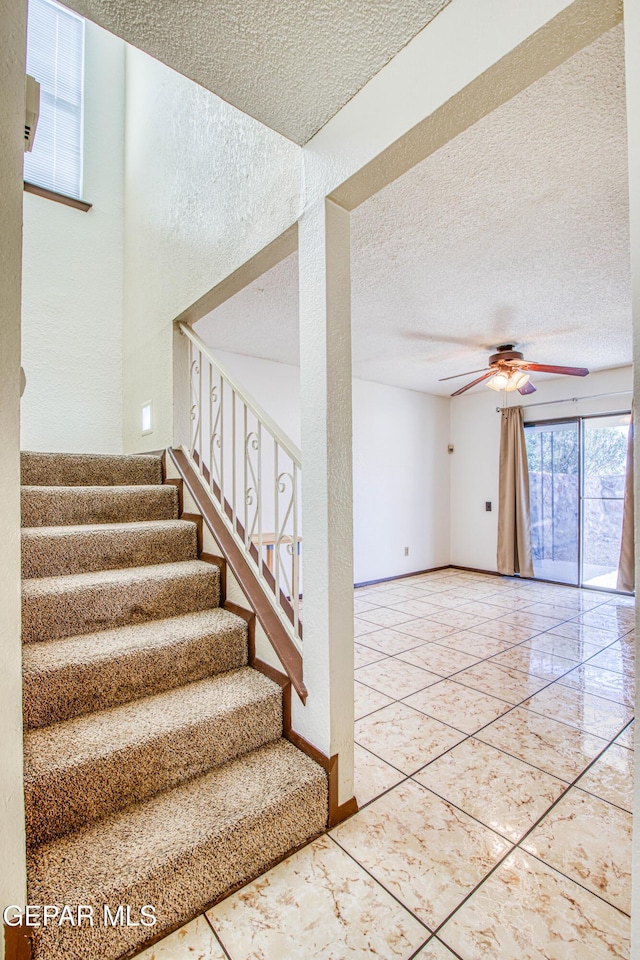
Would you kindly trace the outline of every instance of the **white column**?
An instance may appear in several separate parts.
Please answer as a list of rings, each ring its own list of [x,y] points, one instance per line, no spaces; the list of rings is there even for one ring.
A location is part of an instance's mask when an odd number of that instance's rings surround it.
[[[304,679],[310,695],[304,711],[295,703],[294,727],[329,756],[339,754],[339,776],[338,803],[344,803],[353,797],[353,571],[351,350],[349,213],[327,199],[305,212],[299,224],[300,335],[304,604]]]
[[[632,287],[633,356],[634,360],[634,435],[636,439],[634,450],[634,483],[636,563],[636,591],[640,582],[640,454],[640,204],[640,0],[624,0],[625,59],[628,142],[630,219],[630,236]],[[632,960],[640,960],[640,753],[635,752],[634,827],[632,876]],[[640,684],[636,696],[636,716],[640,709]]]
[[[0,327],[0,544],[0,731],[0,909],[9,904],[24,904],[26,895],[25,833],[22,764],[22,705],[20,593],[20,467],[19,458],[21,270],[22,248],[22,167],[23,161],[26,0],[0,0],[0,142]],[[4,956],[3,937],[0,930],[0,958]]]

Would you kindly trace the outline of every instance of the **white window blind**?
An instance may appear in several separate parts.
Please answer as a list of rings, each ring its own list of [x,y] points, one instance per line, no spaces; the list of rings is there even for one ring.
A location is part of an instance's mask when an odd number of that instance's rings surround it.
[[[24,177],[26,181],[72,197],[80,199],[82,191],[83,76],[84,70],[84,20],[51,0],[29,0],[27,38],[27,72],[40,83],[40,115],[32,152],[25,154]]]

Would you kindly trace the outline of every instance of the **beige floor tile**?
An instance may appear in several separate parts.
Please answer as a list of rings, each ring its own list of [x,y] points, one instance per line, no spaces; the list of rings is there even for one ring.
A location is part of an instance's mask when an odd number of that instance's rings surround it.
[[[477,599],[469,601],[461,607],[461,611],[478,616],[482,616],[487,620],[497,619],[505,615],[505,608],[501,606],[492,603],[487,599]]]
[[[446,647],[480,659],[493,656],[499,653],[504,652],[512,647],[512,643],[503,639],[480,635],[477,630],[469,631],[464,630],[455,632],[450,635],[441,637],[437,642]]]
[[[362,637],[360,642],[364,645],[390,656],[409,650],[426,642],[419,638],[393,628],[380,628],[373,632]],[[408,621],[409,624],[414,621]]]
[[[391,608],[402,613],[406,613],[413,618],[423,618],[428,617],[433,612],[438,612],[441,607],[424,599],[406,599],[394,602]]]
[[[604,800],[617,805],[632,813],[633,803],[634,763],[634,752],[614,742],[595,763],[592,767],[588,769],[578,782],[578,787]]]
[[[548,684],[547,680],[512,669],[506,668],[489,661],[485,661],[468,668],[456,675],[456,682],[472,687],[482,692],[514,704],[519,703]]]
[[[383,960],[408,960],[428,935],[427,931],[328,837],[322,837],[209,911],[209,918],[233,960],[360,960],[364,957]]]
[[[448,590],[430,594],[428,598],[429,602],[437,607],[453,610],[453,609],[466,608],[468,604],[473,602],[471,591],[465,588],[464,590]],[[469,613],[474,613],[470,610],[465,611]]]
[[[356,680],[369,686],[394,699],[401,699],[430,685],[439,682],[440,678],[437,674],[429,672],[421,668],[392,657],[388,657],[384,660],[373,663],[358,669],[355,674]]]
[[[513,842],[517,842],[550,807],[567,788],[566,783],[476,739],[468,739],[432,763],[413,777],[419,782]]]
[[[370,611],[366,611],[360,615],[359,619],[379,627],[392,627],[413,618],[411,614],[401,612],[386,606],[376,608]]]
[[[378,624],[364,621],[358,617],[354,617],[354,636],[359,637],[370,633],[380,628]]]
[[[355,709],[355,719],[357,720],[393,702],[393,700],[379,692],[356,681],[354,685]]]
[[[493,639],[500,640],[511,646],[522,642],[528,640],[538,632],[528,628],[504,622],[501,620],[491,620],[477,625],[472,628],[473,632]]]
[[[558,680],[561,685],[583,690],[594,695],[631,706],[635,704],[635,679],[632,673],[620,674],[594,666],[591,661],[576,668]]]
[[[554,602],[537,601],[523,609],[523,612],[536,615],[547,616],[558,621],[563,622],[571,619],[580,613],[590,608],[588,601],[581,597],[577,597],[573,600],[566,598],[561,598]]]
[[[616,743],[632,750],[634,749],[634,740],[635,720],[616,738]]]
[[[385,654],[381,653],[380,651],[356,642],[354,645],[354,665],[356,669],[369,663],[375,662],[384,658]]]
[[[460,610],[448,610],[445,608],[441,608],[429,614],[428,619],[447,625],[452,626],[459,630],[469,629],[485,622],[486,617],[465,613]]]
[[[540,715],[517,706],[505,716],[498,719],[477,734],[477,738],[563,780],[573,781],[606,746],[607,741],[549,717]]]
[[[425,715],[403,703],[394,703],[357,721],[355,727],[355,737],[357,742],[406,774],[411,774],[441,754],[464,738],[464,734],[441,722]]]
[[[590,665],[617,673],[634,673],[635,661],[635,652],[632,646],[621,641],[617,641],[609,647],[603,650],[590,660]]]
[[[418,710],[471,735],[512,708],[509,703],[460,684],[451,679],[442,681],[406,699],[406,703]]]
[[[416,955],[415,960],[457,960],[454,954],[440,941],[434,938]]]
[[[501,616],[505,616],[507,611],[511,611],[523,608],[531,603],[530,598],[524,598],[515,596],[511,591],[502,590],[494,593],[485,595],[486,602],[503,610]]]
[[[205,917],[201,916],[138,955],[139,960],[225,960],[224,953]]]
[[[476,663],[479,658],[450,649],[438,643],[428,643],[396,655],[399,659],[431,671],[442,677],[447,677]]]
[[[632,716],[632,710],[624,705],[596,696],[587,692],[562,685],[557,681],[523,703],[527,709],[578,728],[584,731],[609,740],[615,738]]]
[[[521,610],[507,614],[501,618],[501,622],[521,627],[536,633],[540,633],[549,630],[553,628],[567,618],[565,617],[552,617],[537,615]]]
[[[406,622],[398,626],[396,630],[409,636],[425,642],[437,641],[456,632],[456,628],[448,625],[436,623],[434,621],[423,619],[415,619]]]
[[[589,659],[602,650],[600,646],[577,639],[562,637],[550,631],[539,635],[526,642],[534,650],[574,660],[579,663]]]
[[[583,642],[602,648],[609,645],[617,639],[619,635],[617,631],[583,624],[576,620],[557,625],[551,632],[556,635]]]
[[[630,814],[602,800],[574,788],[567,793],[532,832],[522,845],[528,852],[538,857],[626,913],[630,913],[631,901],[631,852],[632,818]]]
[[[628,960],[630,953],[630,932],[628,919],[613,907],[524,852],[516,849],[439,932],[439,936],[466,960],[593,960]]]
[[[366,612],[376,608],[377,605],[367,601],[368,600],[362,599],[354,599],[354,614],[357,615],[362,612]]]
[[[620,637],[634,627],[634,614],[633,610],[623,607],[609,606],[608,605],[598,607],[590,611],[584,612],[577,618],[577,622],[593,627],[616,632]]]
[[[384,886],[432,929],[441,922],[489,871],[510,846],[506,841],[416,783],[405,781],[334,830],[332,836]]]
[[[514,669],[550,681],[562,676],[578,665],[578,661],[554,655],[531,646],[531,641],[527,641],[504,652],[492,658],[491,662],[508,669]]]
[[[360,807],[368,803],[402,780],[404,775],[367,750],[356,743],[354,747],[354,791],[356,799]]]

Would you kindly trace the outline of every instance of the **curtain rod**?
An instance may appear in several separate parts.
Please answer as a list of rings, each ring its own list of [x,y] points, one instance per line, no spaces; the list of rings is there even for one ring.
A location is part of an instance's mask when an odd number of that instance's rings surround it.
[[[586,400],[605,398],[620,396],[632,395],[632,390],[623,391],[569,398],[546,401],[525,405],[523,409],[527,410],[534,407],[549,405],[559,403],[574,403]],[[501,412],[505,407],[496,407],[496,412]]]

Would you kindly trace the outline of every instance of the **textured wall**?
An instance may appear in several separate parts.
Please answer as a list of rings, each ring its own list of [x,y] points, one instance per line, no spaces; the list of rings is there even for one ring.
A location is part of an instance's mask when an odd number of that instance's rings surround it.
[[[84,198],[94,206],[86,213],[27,193],[24,197],[23,364],[28,379],[21,412],[22,449],[85,452],[119,452],[122,447],[122,398],[123,210],[124,43],[90,22],[86,26],[84,140]]]
[[[186,307],[292,224],[299,214],[300,148],[141,52],[127,48],[125,207],[124,441],[126,449],[156,449],[171,443],[171,384],[172,320]],[[155,426],[154,433],[140,437],[140,405],[152,400]]]
[[[20,601],[19,409],[21,239],[24,108],[24,72],[26,21],[26,0],[0,0],[0,130],[0,264],[0,437],[2,456],[0,460],[0,540],[2,544],[0,578],[0,725],[3,734],[0,752],[0,904],[23,903],[26,896],[24,810],[22,783],[22,713]],[[4,956],[3,942],[0,942],[0,959]]]

